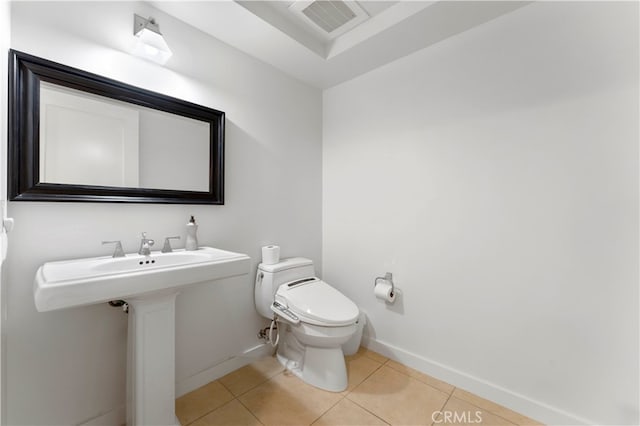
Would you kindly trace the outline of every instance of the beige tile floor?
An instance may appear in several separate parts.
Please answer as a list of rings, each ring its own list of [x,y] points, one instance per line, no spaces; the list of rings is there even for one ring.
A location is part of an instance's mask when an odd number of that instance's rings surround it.
[[[273,356],[261,359],[185,395],[176,400],[176,413],[183,426],[230,425],[450,425],[462,424],[473,425],[539,425],[539,423],[499,405],[400,364],[362,347],[356,355],[346,357],[349,383],[347,390],[341,393],[327,392],[306,384],[283,368]]]

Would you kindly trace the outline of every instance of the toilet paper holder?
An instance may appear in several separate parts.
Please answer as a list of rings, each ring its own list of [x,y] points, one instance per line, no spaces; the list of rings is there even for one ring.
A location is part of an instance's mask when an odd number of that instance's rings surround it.
[[[395,289],[392,277],[392,273],[388,272],[386,272],[384,277],[376,277],[374,283],[374,289],[377,284],[379,280],[383,280],[389,282],[392,288],[392,294],[395,293]]]

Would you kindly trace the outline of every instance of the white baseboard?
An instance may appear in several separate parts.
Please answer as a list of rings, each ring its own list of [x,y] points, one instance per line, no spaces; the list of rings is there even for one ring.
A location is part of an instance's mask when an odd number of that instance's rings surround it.
[[[527,397],[497,385],[434,361],[404,350],[382,341],[371,338],[365,334],[362,342],[364,346],[381,354],[391,359],[460,388],[497,403],[531,418],[549,425],[587,425],[596,423]]]
[[[192,391],[237,369],[249,364],[259,358],[271,355],[275,349],[267,344],[262,344],[247,350],[240,355],[233,357],[194,375],[176,382],[176,398]]]
[[[82,423],[80,423],[80,426],[120,426],[126,423],[126,405],[122,405],[106,413],[100,415]]]

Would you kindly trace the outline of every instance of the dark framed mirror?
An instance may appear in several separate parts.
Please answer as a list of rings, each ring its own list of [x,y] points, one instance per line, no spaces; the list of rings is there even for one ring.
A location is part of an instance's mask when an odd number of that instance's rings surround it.
[[[224,204],[224,112],[139,88],[81,70],[10,49],[9,56],[9,109],[8,194],[11,201],[56,201]]]

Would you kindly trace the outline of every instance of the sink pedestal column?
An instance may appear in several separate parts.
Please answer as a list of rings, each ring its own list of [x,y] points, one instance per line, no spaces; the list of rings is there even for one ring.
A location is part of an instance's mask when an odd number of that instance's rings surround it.
[[[127,426],[150,426],[180,425],[175,415],[175,300],[178,293],[174,291],[137,299],[133,298],[126,300],[129,305],[128,333],[127,388]]]

